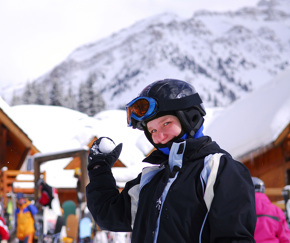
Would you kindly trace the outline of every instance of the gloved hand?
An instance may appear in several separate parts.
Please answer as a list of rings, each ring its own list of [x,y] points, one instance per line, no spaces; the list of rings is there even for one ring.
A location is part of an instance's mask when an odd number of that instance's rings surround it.
[[[97,168],[101,166],[108,166],[111,168],[113,165],[117,160],[121,152],[122,148],[122,143],[116,146],[112,139],[111,139],[107,137],[101,137],[95,141],[90,149],[89,155],[88,158],[88,165],[87,169],[90,170]]]

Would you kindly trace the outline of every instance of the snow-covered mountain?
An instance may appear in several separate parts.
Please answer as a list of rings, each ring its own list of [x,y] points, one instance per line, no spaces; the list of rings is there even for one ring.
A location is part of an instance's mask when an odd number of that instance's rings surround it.
[[[172,14],[164,14],[145,19],[104,39],[79,47],[65,60],[49,72],[34,81],[38,84],[44,85],[49,89],[55,79],[68,89],[72,84],[72,89],[76,95],[79,89],[79,85],[87,80],[91,74],[95,77],[94,89],[101,92],[109,109],[122,107],[133,98],[148,84],[156,80],[167,78],[181,79],[192,83],[200,93],[207,107],[218,106],[226,106],[246,94],[260,87],[288,67],[290,63],[290,0],[261,0],[255,8],[246,7],[233,12],[219,12],[201,11],[195,12],[191,18],[184,19]]]

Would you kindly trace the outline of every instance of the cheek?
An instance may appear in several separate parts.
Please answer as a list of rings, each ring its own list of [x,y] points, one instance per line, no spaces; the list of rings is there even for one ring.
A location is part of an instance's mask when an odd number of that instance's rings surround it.
[[[157,143],[157,138],[156,134],[152,134],[151,137],[154,143]]]
[[[174,126],[172,129],[172,135],[176,137],[176,136],[181,135],[179,134],[183,131],[182,130],[180,126]]]

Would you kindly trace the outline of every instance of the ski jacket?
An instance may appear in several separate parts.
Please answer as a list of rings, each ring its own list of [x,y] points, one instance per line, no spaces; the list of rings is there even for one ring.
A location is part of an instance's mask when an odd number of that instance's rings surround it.
[[[52,201],[54,198],[54,194],[56,190],[57,189],[53,188],[47,184],[46,183],[42,183],[41,186],[41,195],[38,201],[42,206],[49,206],[49,208],[53,207],[51,205]]]
[[[34,215],[37,214],[38,211],[36,207],[29,202],[31,201],[27,201],[26,203],[22,205],[18,205],[18,206],[15,212],[15,222],[16,234],[18,239],[23,239],[30,234],[35,232],[34,219]]]
[[[274,243],[290,243],[290,231],[288,227],[285,215],[281,209],[275,205],[271,203],[269,199],[264,193],[256,192],[255,195],[256,204],[257,222],[254,237],[257,243],[265,243],[269,242]]]
[[[240,162],[233,160],[231,156],[208,137],[206,136],[196,139],[188,139],[178,143],[173,143],[168,157],[156,149],[145,161],[156,165],[144,169],[140,175],[135,179],[126,183],[125,187],[120,194],[110,168],[105,166],[89,171],[90,182],[86,187],[88,207],[98,225],[103,229],[114,231],[132,231],[132,243],[145,243],[156,242],[160,243],[221,242],[254,242],[254,232],[256,220],[254,189],[248,169]],[[209,162],[212,155],[218,153],[223,154],[217,162],[217,166],[210,166]],[[211,200],[205,200],[205,194],[210,195]]]
[[[9,238],[9,231],[7,225],[6,225],[4,220],[1,216],[0,218],[0,241],[3,240],[8,240]]]

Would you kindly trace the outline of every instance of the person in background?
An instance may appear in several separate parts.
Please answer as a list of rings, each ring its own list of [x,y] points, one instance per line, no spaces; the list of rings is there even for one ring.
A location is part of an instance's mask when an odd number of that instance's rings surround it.
[[[77,180],[77,188],[76,186],[77,191],[78,203],[81,204],[83,197],[83,193],[81,191],[81,169],[78,167],[76,167],[74,171],[74,176]]]
[[[252,180],[255,187],[255,194],[256,208],[257,220],[255,232],[254,237],[257,243],[268,243],[266,242],[273,243],[290,243],[290,233],[284,212],[277,206],[271,203],[269,199],[265,194],[265,187],[264,182],[260,179],[256,177],[252,177]]]
[[[44,217],[48,215],[51,220],[55,219],[56,223],[55,224],[54,232],[58,234],[64,224],[63,219],[60,202],[58,197],[58,193],[56,188],[54,188],[46,183],[43,178],[41,178],[36,182],[39,191],[40,196],[36,204],[36,205],[39,210],[39,211],[43,211],[42,213]],[[43,233],[46,234],[51,230],[50,225],[47,221],[43,221]]]
[[[103,229],[114,231],[132,232],[132,243],[149,243],[153,242],[164,243],[215,242],[231,243],[244,242],[254,242],[254,233],[256,221],[254,189],[249,171],[243,164],[233,159],[229,153],[222,149],[210,137],[203,134],[203,127],[204,117],[206,113],[200,96],[190,84],[183,81],[171,79],[165,79],[153,83],[144,88],[142,92],[126,106],[128,125],[144,131],[146,137],[156,149],[144,161],[153,165],[146,168],[133,180],[126,183],[125,187],[120,194],[116,186],[116,182],[110,169],[121,154],[122,144],[112,146],[113,141],[109,138],[102,137],[95,141],[90,150],[88,158],[88,170],[90,181],[86,188],[88,207],[97,224]]]
[[[45,182],[41,177],[37,182],[38,189],[40,190],[40,196],[38,200],[37,204],[43,206],[48,206],[51,210],[52,206],[52,201],[54,198],[54,194],[57,194],[56,189],[53,188],[46,183]]]
[[[0,243],[7,243],[9,239],[9,231],[4,219],[0,216]]]
[[[19,240],[19,243],[32,243],[35,231],[35,225],[34,216],[36,215],[38,211],[36,207],[28,200],[25,198],[23,193],[18,193],[17,196],[17,208],[15,212],[15,221],[16,235]]]
[[[62,215],[60,203],[57,190],[56,188],[52,187],[45,182],[41,177],[37,182],[38,189],[40,190],[40,196],[37,202],[37,205],[39,205],[43,207],[47,207],[53,211],[57,216],[61,216]]]

